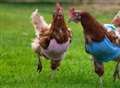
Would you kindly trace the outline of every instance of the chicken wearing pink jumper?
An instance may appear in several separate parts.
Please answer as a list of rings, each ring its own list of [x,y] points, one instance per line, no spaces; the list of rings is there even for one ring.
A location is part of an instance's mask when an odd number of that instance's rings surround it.
[[[56,5],[55,11],[53,15],[52,21],[50,25],[46,23],[46,20],[45,22],[44,17],[39,15],[37,11],[37,10],[32,13],[32,22],[35,29],[36,34],[36,38],[33,40],[32,45],[32,49],[34,50],[38,57],[38,62],[37,69],[40,73],[42,70],[41,56],[43,56],[48,59],[51,60],[51,67],[52,71],[56,71],[59,66],[61,61],[64,57],[64,55],[69,47],[71,42],[71,38],[72,36],[71,32],[67,26],[66,25],[63,14],[63,10],[62,6],[58,3]]]

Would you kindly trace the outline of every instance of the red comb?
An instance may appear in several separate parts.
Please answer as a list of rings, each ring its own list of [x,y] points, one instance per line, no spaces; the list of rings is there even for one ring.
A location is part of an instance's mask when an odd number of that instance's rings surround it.
[[[75,7],[74,9],[73,7],[69,9],[69,13],[67,14],[71,17],[74,16],[75,11]]]
[[[63,9],[60,3],[58,1],[56,4],[56,12],[62,12],[63,10]]]

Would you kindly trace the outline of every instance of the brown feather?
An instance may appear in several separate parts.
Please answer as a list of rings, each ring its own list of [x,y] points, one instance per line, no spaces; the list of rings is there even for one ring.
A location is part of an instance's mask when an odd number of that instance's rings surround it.
[[[40,37],[40,43],[41,47],[43,47],[45,49],[48,47],[51,39],[55,39],[57,42],[61,44],[67,42],[70,37],[71,39],[71,34],[70,29],[69,31],[64,20],[64,17],[62,11],[63,11],[62,7],[58,6],[54,15],[53,18],[50,29],[48,30],[43,29],[43,31],[41,28]]]
[[[101,24],[93,17],[87,12],[82,12],[80,13],[81,17],[81,23],[83,27],[85,36],[89,36],[90,37],[92,41],[97,41],[97,42],[101,41],[106,35],[110,40],[111,42],[115,43],[115,39],[116,37],[112,34],[114,33],[108,32],[107,31],[103,26],[102,24]],[[86,41],[88,42],[88,38]]]
[[[64,21],[64,17],[62,17],[62,18],[58,23],[56,19],[53,20],[53,25],[52,23],[51,28],[52,38],[55,38],[58,43],[63,43],[67,42],[69,37],[70,37],[70,33]]]

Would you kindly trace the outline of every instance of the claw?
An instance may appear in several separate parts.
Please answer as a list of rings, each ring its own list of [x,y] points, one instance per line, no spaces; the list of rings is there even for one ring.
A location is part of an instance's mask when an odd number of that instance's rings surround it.
[[[103,88],[103,81],[102,77],[99,78],[100,82],[100,88]]]
[[[40,72],[42,71],[42,66],[39,62],[37,66],[37,71]]]
[[[51,71],[51,73],[49,77],[51,78],[49,79],[51,79],[55,78],[57,71],[58,70],[55,70]]]
[[[40,72],[42,71],[42,65],[40,55],[38,53],[37,57],[38,57],[37,67],[37,71]]]
[[[97,87],[95,88],[104,88],[103,84],[103,80],[102,76],[99,76],[99,79],[98,79],[96,84],[99,84],[95,86]]]

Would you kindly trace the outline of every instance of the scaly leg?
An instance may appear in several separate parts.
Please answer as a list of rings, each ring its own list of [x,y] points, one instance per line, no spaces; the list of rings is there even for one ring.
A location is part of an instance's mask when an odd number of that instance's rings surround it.
[[[42,71],[42,66],[41,59],[39,54],[37,54],[38,59],[37,66],[37,71],[40,72]]]
[[[56,72],[58,69],[59,64],[60,66],[60,61],[62,60],[51,60],[51,67],[52,71],[50,77],[50,78],[54,78],[55,74],[56,76]]]
[[[100,82],[100,88],[103,88],[103,80],[102,76],[99,78]]]
[[[103,63],[98,61],[94,58],[94,65],[96,74],[100,77],[99,78],[100,88],[103,88],[103,82],[102,77],[104,73],[104,68]]]

